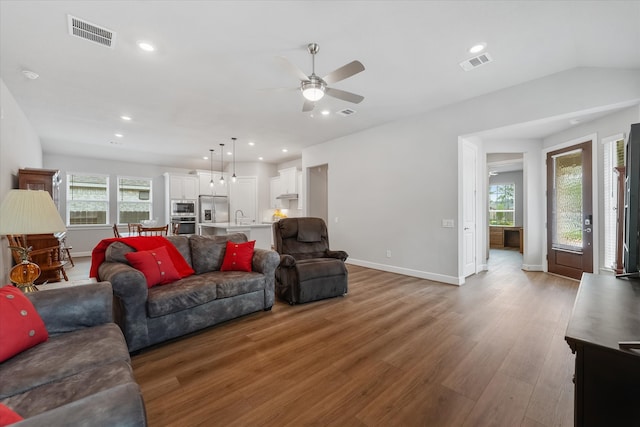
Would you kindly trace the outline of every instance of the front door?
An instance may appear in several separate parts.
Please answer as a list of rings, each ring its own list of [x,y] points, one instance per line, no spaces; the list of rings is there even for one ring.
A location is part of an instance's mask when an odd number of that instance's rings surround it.
[[[583,143],[551,152],[547,154],[547,240],[548,272],[580,280],[583,272],[593,272],[593,227],[592,204],[592,167],[591,140]]]

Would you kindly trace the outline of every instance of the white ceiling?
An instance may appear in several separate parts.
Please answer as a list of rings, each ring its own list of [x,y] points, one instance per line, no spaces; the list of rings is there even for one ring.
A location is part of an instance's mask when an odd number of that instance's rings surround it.
[[[209,168],[209,163],[201,157],[237,136],[237,161],[254,161],[260,156],[272,163],[299,157],[303,148],[378,125],[579,66],[625,68],[640,68],[640,1],[156,1],[0,1],[0,75],[41,138],[44,152],[141,162],[180,167]],[[299,81],[279,65],[275,58],[283,55],[307,73],[311,73],[311,61],[305,46],[312,41],[320,44],[315,71],[321,76],[357,58],[367,70],[332,86],[365,96],[364,102],[356,105],[325,96],[312,115],[301,112],[302,96],[296,89]],[[67,35],[67,13],[115,31],[117,41],[112,49]],[[457,63],[474,56],[467,49],[476,42],[485,42],[494,61],[467,73]],[[501,134],[506,137],[540,137],[570,125],[565,119],[550,126],[534,126]],[[358,111],[353,116],[320,115],[317,110],[328,109],[333,113],[347,107]],[[157,52],[145,53],[136,46],[138,40],[149,40],[157,46]],[[39,80],[29,80],[20,72],[26,68],[40,74]],[[134,117],[130,123],[120,120],[122,113]]]

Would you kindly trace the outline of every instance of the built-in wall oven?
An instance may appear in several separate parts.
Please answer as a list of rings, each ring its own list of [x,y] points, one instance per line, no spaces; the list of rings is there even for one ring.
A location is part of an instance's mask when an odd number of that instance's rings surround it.
[[[177,200],[171,199],[171,217],[187,216],[191,216],[196,217],[196,204],[197,204],[196,200]]]
[[[178,224],[179,226],[177,234],[183,235],[184,234],[196,234],[196,216],[172,216],[171,220],[172,224],[172,229],[175,229],[175,225]]]

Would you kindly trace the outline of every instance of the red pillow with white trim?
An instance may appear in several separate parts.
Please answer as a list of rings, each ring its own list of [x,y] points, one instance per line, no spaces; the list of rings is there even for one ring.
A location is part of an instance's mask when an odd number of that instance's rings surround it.
[[[148,288],[158,285],[162,285],[174,282],[181,278],[173,263],[165,247],[160,247],[152,250],[126,253],[125,256],[130,264],[136,269],[142,272],[146,279]]]
[[[252,261],[254,250],[255,240],[244,243],[238,243],[227,241],[226,251],[220,271],[243,271],[252,272]]]
[[[16,355],[48,339],[48,333],[44,323],[31,302],[19,289],[11,285],[6,285],[0,289],[0,362],[3,362]]]
[[[23,420],[21,416],[5,405],[0,403],[0,427],[5,427]]]

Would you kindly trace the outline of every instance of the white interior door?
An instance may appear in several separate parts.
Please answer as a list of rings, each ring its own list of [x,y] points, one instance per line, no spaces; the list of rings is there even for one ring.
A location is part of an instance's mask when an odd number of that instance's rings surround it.
[[[462,250],[463,258],[463,273],[465,277],[476,273],[476,206],[477,148],[472,144],[465,142],[463,144],[463,168],[462,172],[463,186],[463,246]]]

